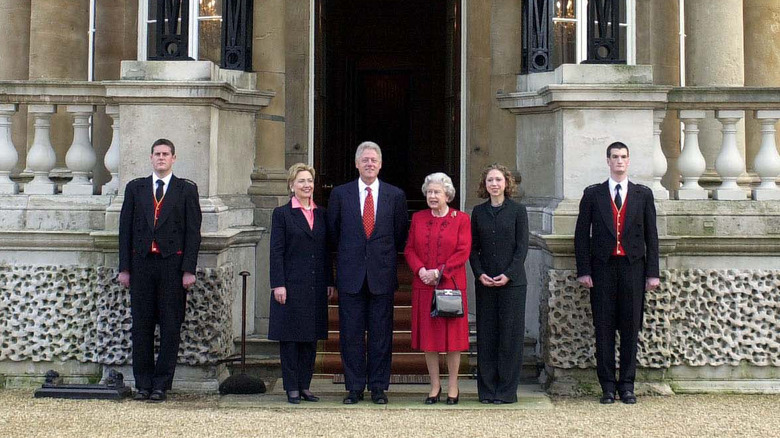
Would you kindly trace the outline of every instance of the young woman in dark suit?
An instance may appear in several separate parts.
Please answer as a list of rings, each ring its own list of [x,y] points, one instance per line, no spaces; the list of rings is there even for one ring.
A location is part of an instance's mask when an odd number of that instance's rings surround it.
[[[505,166],[493,163],[482,172],[478,193],[479,198],[489,198],[485,203],[475,206],[472,215],[472,246],[470,262],[475,276],[478,362],[478,392],[481,403],[512,403],[517,401],[516,393],[521,373],[523,349],[525,306],[527,283],[524,264],[528,248],[529,234],[526,207],[510,199],[517,187],[513,176]]]
[[[275,208],[273,212],[270,248],[270,281],[272,290],[268,339],[279,341],[283,383],[289,402],[297,405],[302,400],[315,402],[320,399],[311,393],[309,389],[314,367],[317,339],[327,339],[327,301],[334,291],[330,258],[327,248],[327,228],[324,209],[316,205],[313,199],[315,170],[302,162],[291,166],[288,173],[288,182],[292,195],[290,202],[283,206]]]

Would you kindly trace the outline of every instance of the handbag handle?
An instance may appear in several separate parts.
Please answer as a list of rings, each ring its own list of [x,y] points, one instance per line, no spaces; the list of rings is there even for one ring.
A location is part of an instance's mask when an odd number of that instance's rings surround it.
[[[440,269],[439,270],[441,273],[434,287],[434,289],[438,288],[439,285],[444,275],[444,270],[446,266],[446,264],[442,264]],[[451,276],[452,280],[456,290],[460,288],[458,287],[454,276]]]

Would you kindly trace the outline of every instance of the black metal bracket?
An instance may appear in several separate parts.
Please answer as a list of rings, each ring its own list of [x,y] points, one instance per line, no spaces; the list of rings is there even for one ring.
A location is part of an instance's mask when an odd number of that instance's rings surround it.
[[[223,0],[222,41],[221,67],[227,69],[250,71],[252,63],[253,8],[253,0]]]
[[[36,390],[34,394],[34,398],[53,398],[76,399],[97,399],[120,400],[130,396],[132,392],[130,388],[124,385],[123,375],[115,370],[111,368],[104,384],[63,384],[59,373],[53,370],[49,370],[46,374],[46,380],[40,389]]]
[[[524,0],[522,8],[522,62],[521,73],[525,74],[530,73],[552,71],[552,34],[553,0]]]
[[[619,17],[621,4],[624,0],[589,0],[588,5],[587,28],[587,59],[582,63],[594,63],[613,64],[626,63],[626,59],[620,59]]]
[[[189,39],[189,2],[186,0],[158,0],[156,14],[156,33],[155,37],[156,45],[156,54],[149,59],[156,60],[192,60],[188,53]]]

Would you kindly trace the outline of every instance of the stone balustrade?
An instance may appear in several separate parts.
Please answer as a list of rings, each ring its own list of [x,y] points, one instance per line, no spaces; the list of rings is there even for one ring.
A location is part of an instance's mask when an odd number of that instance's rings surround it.
[[[65,163],[72,178],[62,186],[61,194],[68,195],[116,194],[119,186],[119,107],[107,97],[104,83],[93,82],[28,81],[0,81],[0,194],[18,194],[20,190],[19,183],[10,177],[19,173],[19,169],[26,169],[34,177],[20,189],[25,195],[57,195],[57,185],[51,178],[57,159],[52,143],[51,120],[61,106],[72,118],[73,138],[65,156]],[[105,106],[105,111],[113,120],[111,127],[113,131],[112,141],[102,163],[98,163],[91,133],[93,116],[99,106]],[[33,138],[26,156],[26,163],[18,163],[19,151],[27,145],[14,145],[12,138],[12,118],[22,107],[26,107],[28,117],[33,123]],[[97,166],[105,166],[111,176],[111,180],[96,191],[90,176]],[[16,129],[27,130],[26,125]]]
[[[748,196],[748,187],[738,186],[737,179],[745,175],[749,164],[739,149],[737,139],[738,123],[747,117],[755,118],[760,126],[761,145],[752,167],[760,180],[760,184],[750,190],[750,198],[754,200],[780,200],[780,188],[776,185],[780,174],[780,161],[775,138],[775,125],[780,119],[780,89],[740,87],[684,87],[671,89],[668,94],[666,110],[655,110],[654,121],[656,144],[653,164],[654,186],[657,198],[668,199],[658,186],[661,178],[666,172],[666,159],[660,151],[660,124],[668,112],[675,111],[684,126],[682,151],[677,161],[677,168],[682,178],[682,185],[677,188],[670,188],[674,199],[683,200],[708,199],[725,200],[745,200]],[[720,145],[700,145],[698,125],[705,118],[708,111],[714,111],[715,118],[721,123],[722,141]],[[709,190],[702,187],[699,182],[707,167],[707,163],[701,151],[701,146],[720,151],[713,166],[722,182],[719,186]]]

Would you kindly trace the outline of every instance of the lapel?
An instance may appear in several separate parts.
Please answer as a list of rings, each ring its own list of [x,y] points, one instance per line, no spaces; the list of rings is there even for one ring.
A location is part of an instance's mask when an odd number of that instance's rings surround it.
[[[183,187],[183,183],[173,174],[169,182],[169,186],[163,198],[163,204],[158,219],[156,228],[160,228],[165,221],[166,221],[178,200],[181,194]]]
[[[379,190],[379,197],[375,214],[375,224],[374,233],[375,235],[381,221],[383,224],[385,220],[389,220],[388,216],[389,212],[388,208],[381,208],[381,206],[386,206],[390,205],[389,196],[389,191],[382,188],[383,183],[380,179]]]
[[[637,189],[636,185],[630,181],[628,181],[628,190],[629,194],[627,198],[626,211],[624,219],[624,230],[627,230],[634,217],[640,209],[641,199],[641,191]]]
[[[303,230],[305,234],[311,238],[313,238],[313,231],[309,226],[307,221],[301,209],[291,207],[293,206],[291,201],[288,205],[288,209],[292,217],[292,221],[302,230]],[[317,222],[316,217],[315,219],[315,225]]]
[[[154,217],[153,192],[151,188],[152,184],[152,177],[151,175],[143,180],[139,187],[139,192],[135,195],[140,198],[140,203],[142,206],[142,213],[147,221],[149,229],[154,229]]]
[[[602,217],[603,222],[607,225],[607,228],[616,239],[616,233],[612,213],[612,202],[611,195],[609,191],[609,184],[608,180],[597,187],[597,194],[596,198],[598,207]]]

